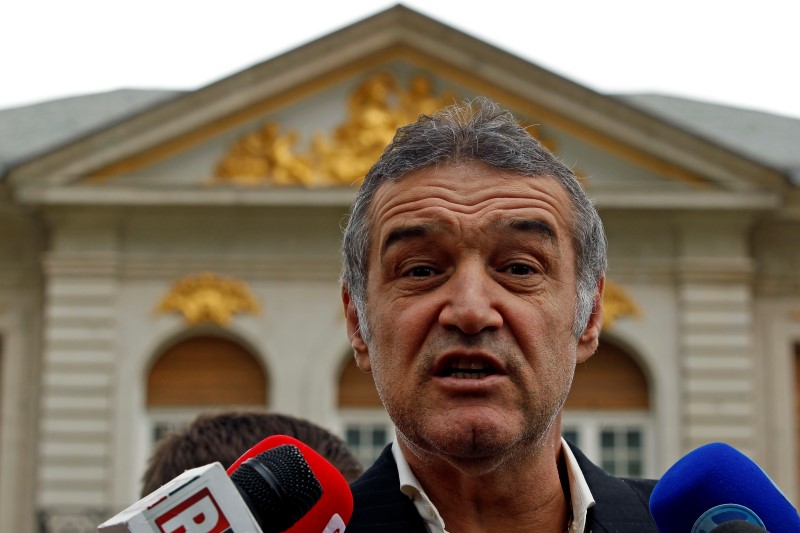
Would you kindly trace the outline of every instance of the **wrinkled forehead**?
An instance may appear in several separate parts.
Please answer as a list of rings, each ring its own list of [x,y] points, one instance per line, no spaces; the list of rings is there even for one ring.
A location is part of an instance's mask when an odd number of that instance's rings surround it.
[[[375,242],[386,229],[387,224],[395,226],[408,221],[435,215],[479,216],[495,220],[507,217],[523,217],[539,218],[552,225],[561,240],[571,241],[574,213],[572,202],[563,186],[554,177],[523,175],[476,162],[427,167],[416,170],[394,180],[383,182],[375,191],[367,213],[370,235],[370,249],[374,248]]]

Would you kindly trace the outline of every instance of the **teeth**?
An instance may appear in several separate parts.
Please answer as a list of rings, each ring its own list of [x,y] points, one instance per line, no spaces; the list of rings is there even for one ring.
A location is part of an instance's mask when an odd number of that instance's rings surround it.
[[[463,379],[480,379],[484,378],[488,376],[488,374],[484,372],[472,373],[474,372],[453,372],[452,377]]]
[[[486,377],[495,373],[492,366],[478,358],[470,357],[459,357],[451,362],[446,371],[446,375],[460,379],[481,379]]]
[[[457,369],[466,370],[480,370],[486,368],[486,365],[481,361],[477,359],[469,358],[461,357],[453,364],[453,368]]]

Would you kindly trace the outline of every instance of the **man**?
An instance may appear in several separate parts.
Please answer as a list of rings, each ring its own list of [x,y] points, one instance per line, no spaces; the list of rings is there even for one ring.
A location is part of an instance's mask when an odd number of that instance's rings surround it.
[[[606,474],[561,439],[561,409],[571,387],[576,363],[587,360],[596,349],[601,328],[606,246],[602,223],[573,173],[520,127],[511,114],[485,98],[451,107],[399,129],[396,136],[366,177],[357,195],[344,236],[343,298],[349,336],[359,368],[372,373],[379,394],[396,427],[397,439],[352,487],[356,506],[348,531],[498,532],[577,533],[585,531],[656,532],[647,505],[653,482],[622,480]]]

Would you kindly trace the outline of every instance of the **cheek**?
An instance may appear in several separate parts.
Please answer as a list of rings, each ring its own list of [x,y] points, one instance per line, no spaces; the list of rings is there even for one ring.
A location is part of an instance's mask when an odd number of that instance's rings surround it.
[[[382,328],[383,338],[390,343],[387,347],[393,352],[403,352],[403,348],[410,349],[418,349],[430,330],[438,323],[438,316],[435,305],[425,299],[395,298],[389,303],[383,306],[378,314],[374,315],[376,328]]]
[[[412,357],[409,339],[411,326],[401,320],[391,308],[384,307],[381,311],[371,314],[372,320],[370,320],[371,334],[371,340],[369,344],[370,360],[377,379],[387,380],[387,376],[395,374],[403,365],[406,360]]]
[[[393,414],[399,408],[405,405],[414,394],[406,392],[412,385],[413,380],[409,379],[410,369],[402,364],[400,358],[395,350],[388,351],[384,348],[380,350],[371,350],[372,378],[381,401],[389,413]]]
[[[577,342],[572,333],[571,322],[557,319],[551,315],[545,313],[537,314],[538,319],[531,318],[531,313],[528,309],[527,320],[517,322],[513,328],[513,334],[535,375],[542,376],[559,381],[563,380],[565,375],[573,373],[576,362],[577,348]]]
[[[407,308],[400,306],[385,306],[377,313],[372,315],[374,319],[370,323],[372,327],[372,336],[370,344],[370,359],[376,386],[381,387],[388,393],[393,393],[401,389],[411,386],[414,377],[425,368],[425,348],[432,321],[437,320],[416,306]]]

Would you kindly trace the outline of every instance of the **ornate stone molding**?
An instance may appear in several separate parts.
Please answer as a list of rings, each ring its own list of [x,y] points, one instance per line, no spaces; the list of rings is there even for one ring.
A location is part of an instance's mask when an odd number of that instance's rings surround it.
[[[233,278],[223,277],[213,273],[206,272],[189,276],[177,281],[163,298],[156,308],[156,313],[163,314],[174,312],[181,313],[189,324],[207,323],[214,323],[222,325],[229,323],[233,315],[237,313],[260,314],[260,307],[245,283]]]

